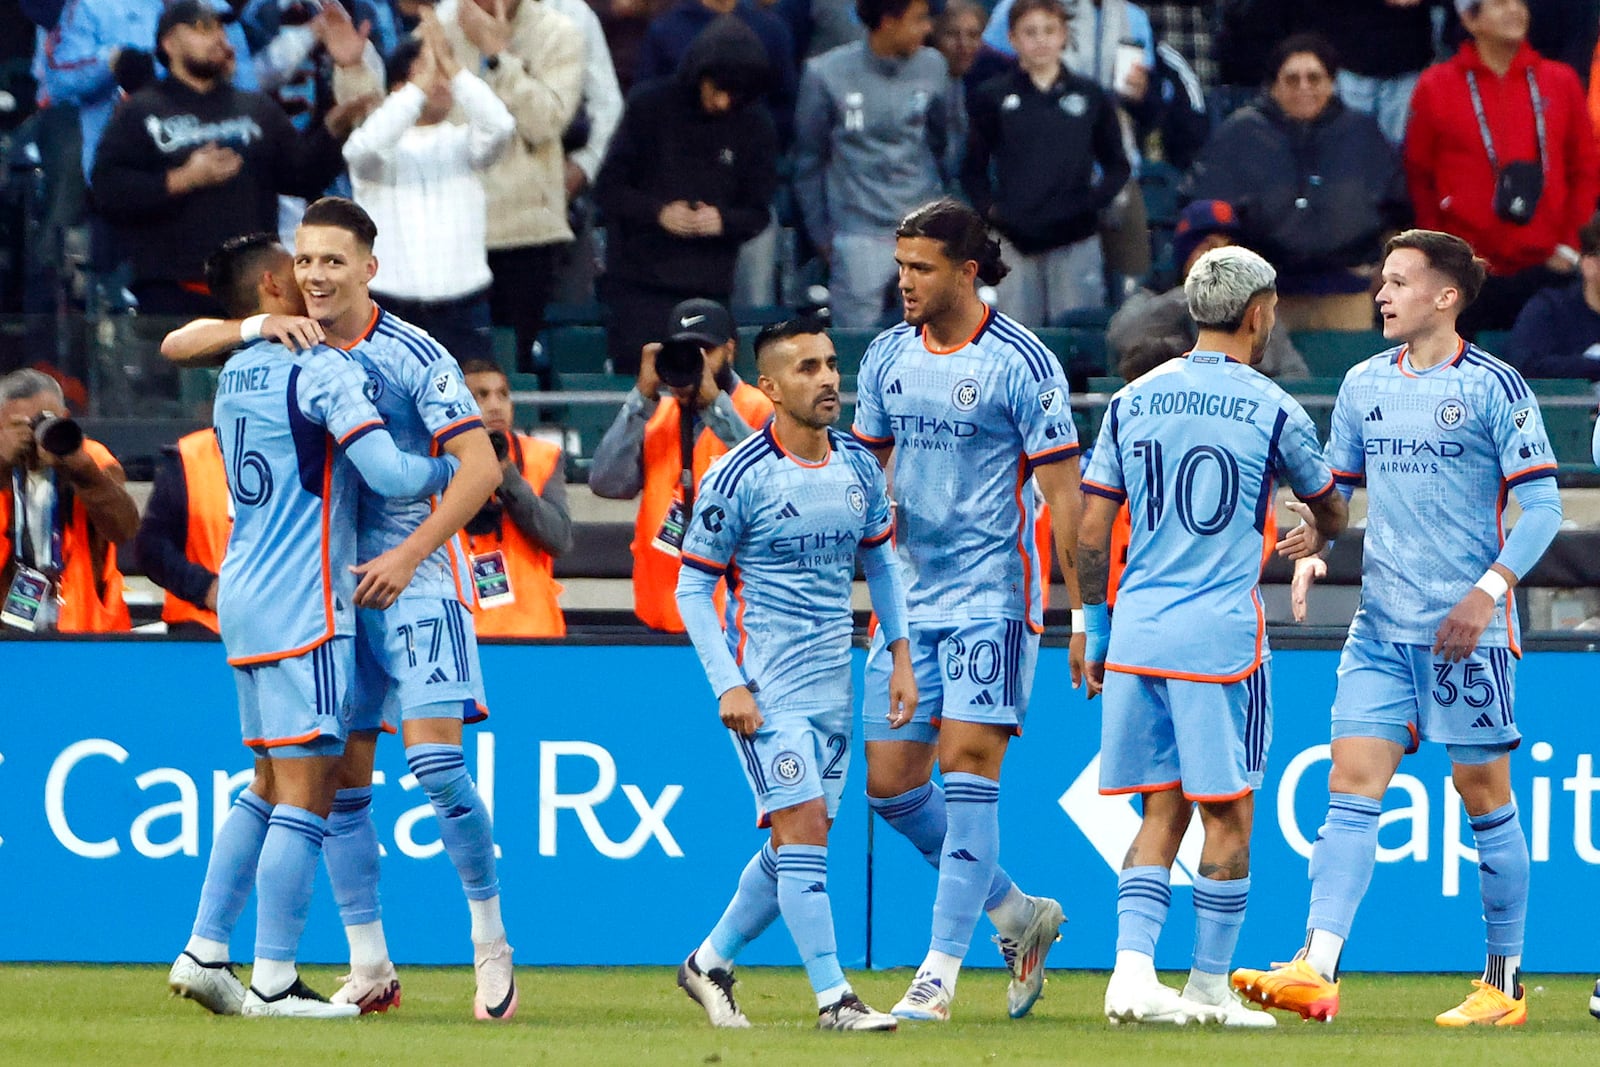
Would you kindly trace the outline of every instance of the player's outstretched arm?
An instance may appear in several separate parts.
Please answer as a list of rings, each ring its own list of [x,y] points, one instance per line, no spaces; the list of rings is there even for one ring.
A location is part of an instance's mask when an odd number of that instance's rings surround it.
[[[163,357],[172,362],[192,366],[219,366],[240,346],[262,337],[279,342],[297,352],[323,342],[325,338],[321,325],[311,318],[269,314],[241,320],[197,319],[167,334],[163,339],[160,350]]]
[[[1084,606],[1078,562],[1081,521],[1084,513],[1083,495],[1080,488],[1079,458],[1074,457],[1037,467],[1034,475],[1050,509],[1053,536],[1067,594],[1069,608],[1076,611]],[[1085,639],[1080,627],[1074,627],[1069,646],[1069,660],[1072,685],[1076,689],[1082,684],[1086,664]],[[1041,560],[1041,584],[1049,581],[1048,560]]]
[[[367,485],[380,495],[391,498],[409,500],[422,499],[445,491],[460,463],[454,456],[426,457],[403,452],[386,429],[373,429],[347,444],[344,450]]]
[[[1076,539],[1084,619],[1083,629],[1085,666],[1088,694],[1091,699],[1102,691],[1110,628],[1109,611],[1106,604],[1109,584],[1111,534],[1121,502],[1096,494],[1088,497],[1084,505]]]
[[[358,607],[386,608],[392,604],[409,584],[416,569],[427,556],[454,537],[479,510],[501,481],[501,471],[487,433],[479,426],[455,435],[444,443],[444,450],[459,462],[459,467],[432,514],[399,545],[352,569],[360,578],[353,600]]]

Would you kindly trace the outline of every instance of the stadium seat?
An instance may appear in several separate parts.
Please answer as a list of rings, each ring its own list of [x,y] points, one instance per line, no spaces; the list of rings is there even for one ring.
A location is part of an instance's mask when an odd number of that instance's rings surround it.
[[[497,326],[492,328],[492,349],[495,362],[509,375],[516,371],[516,333],[511,327]]]
[[[1293,332],[1291,341],[1304,358],[1312,375],[1317,376],[1342,378],[1345,372],[1362,360],[1394,346],[1378,331],[1354,331],[1321,330]]]
[[[1580,379],[1531,379],[1528,384],[1541,403],[1542,414],[1554,455],[1561,464],[1588,464],[1592,461],[1591,446],[1595,417],[1595,388],[1593,383]]]
[[[1105,374],[1107,367],[1108,352],[1103,325],[1096,327],[1090,326],[1041,328],[1034,331],[1039,338],[1060,360],[1072,383],[1076,386],[1091,376]]]
[[[1507,354],[1510,349],[1511,330],[1498,331],[1485,330],[1479,332],[1473,339],[1473,343],[1479,348],[1503,360],[1507,360]]]
[[[548,329],[541,335],[547,358],[558,375],[599,373],[604,371],[607,358],[607,341],[605,328],[596,326],[563,326]]]
[[[1168,162],[1145,160],[1142,164],[1138,181],[1146,212],[1148,225],[1153,228],[1171,229],[1176,226],[1180,210],[1178,189],[1184,174]]]

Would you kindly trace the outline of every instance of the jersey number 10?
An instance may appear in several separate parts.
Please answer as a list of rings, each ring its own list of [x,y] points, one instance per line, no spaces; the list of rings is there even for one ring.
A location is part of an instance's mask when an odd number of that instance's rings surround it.
[[[1215,445],[1203,444],[1189,449],[1178,462],[1173,478],[1172,502],[1183,528],[1195,536],[1213,536],[1223,531],[1229,524],[1237,508],[1240,485],[1240,474],[1237,461],[1231,453]],[[1147,488],[1145,514],[1148,530],[1155,530],[1167,505],[1168,493],[1161,441],[1147,439],[1133,442],[1132,453],[1141,459]],[[1214,508],[1208,517],[1197,514],[1195,483],[1201,471],[1209,464],[1215,464],[1221,482]]]

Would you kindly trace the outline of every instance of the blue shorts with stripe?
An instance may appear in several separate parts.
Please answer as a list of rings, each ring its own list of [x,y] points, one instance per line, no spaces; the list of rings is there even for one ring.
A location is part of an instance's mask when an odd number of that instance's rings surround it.
[[[769,814],[820,798],[825,801],[829,818],[836,816],[850,764],[852,713],[848,703],[811,707],[788,707],[773,709],[761,706],[759,693],[755,696],[765,722],[750,738],[728,731],[756,802],[758,826],[769,826]]]
[[[1421,740],[1446,744],[1452,762],[1474,764],[1490,762],[1519,744],[1521,735],[1514,718],[1515,659],[1507,648],[1480,647],[1455,664],[1434,655],[1431,648],[1352,636],[1346,640],[1338,669],[1332,728],[1333,738],[1368,737],[1389,740],[1413,752]]]
[[[303,655],[233,669],[238,698],[242,738],[258,755],[277,759],[342,755],[347,726],[347,703],[353,666],[354,640],[348,637],[334,637]]]
[[[418,717],[420,713],[437,716],[437,705],[448,704],[459,708],[464,722],[477,722],[487,716],[475,634],[469,610],[453,598],[403,596],[387,609],[358,610],[354,684],[350,704],[350,730],[395,732],[403,720]]]
[[[888,725],[888,687],[893,664],[880,630],[874,637],[866,659],[862,723],[866,742],[909,741],[934,743],[941,720],[1004,725],[1020,736],[1025,721],[1039,648],[1039,636],[1022,619],[981,619],[934,625],[911,622],[909,628],[910,652],[920,700],[913,721],[896,730]]]
[[[1186,798],[1199,801],[1234,799],[1261,787],[1272,729],[1270,661],[1265,660],[1250,676],[1233,683],[1204,682],[1106,671],[1103,695],[1100,791],[1107,794],[1181,789]]]

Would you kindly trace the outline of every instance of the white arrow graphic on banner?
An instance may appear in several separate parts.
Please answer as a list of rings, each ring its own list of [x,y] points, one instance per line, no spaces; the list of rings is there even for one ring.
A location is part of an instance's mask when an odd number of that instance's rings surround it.
[[[1130,795],[1105,796],[1098,791],[1100,757],[1098,752],[1057,801],[1059,805],[1113,871],[1120,871],[1127,851],[1139,828],[1140,818]],[[1199,868],[1203,831],[1197,815],[1192,821],[1181,843],[1171,881],[1173,885],[1192,885],[1192,874]]]

